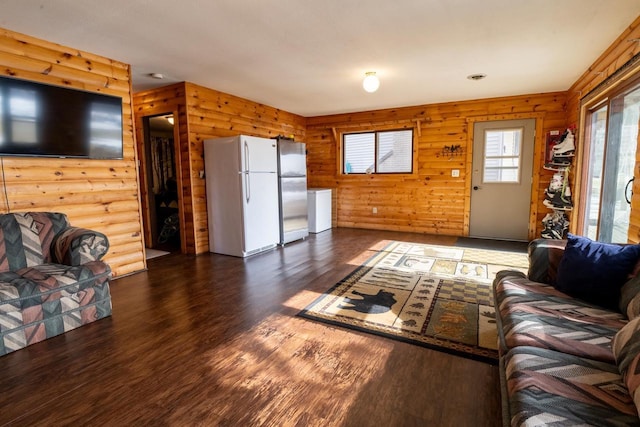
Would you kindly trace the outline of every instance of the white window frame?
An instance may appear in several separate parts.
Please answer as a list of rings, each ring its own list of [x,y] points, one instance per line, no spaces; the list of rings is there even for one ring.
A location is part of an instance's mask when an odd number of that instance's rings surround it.
[[[415,143],[414,138],[414,129],[400,128],[402,129],[389,129],[369,131],[343,133],[341,140],[341,173],[344,175],[364,175],[371,174],[386,175],[409,174],[414,174],[414,160],[415,155],[414,148]],[[392,132],[410,132],[410,138],[411,144],[409,148],[410,155],[409,170],[403,171],[399,171],[383,172],[379,170],[379,164],[378,153],[380,140],[379,135]],[[365,134],[374,135],[373,148],[373,164],[368,167],[366,171],[362,172],[347,171],[346,154],[346,138],[351,135],[363,135]]]
[[[524,139],[524,128],[520,127],[512,127],[514,128],[494,129],[489,129],[485,130],[483,151],[483,159],[482,182],[488,184],[521,184],[522,164],[523,147]],[[487,156],[487,137],[489,132],[508,132],[511,131],[517,131],[520,133],[520,137],[518,155],[509,155]],[[517,170],[517,175],[516,180],[512,180],[506,181],[501,178],[500,180],[486,180],[486,169],[494,169],[499,171],[508,170]],[[487,159],[518,159],[518,166],[500,166],[487,168]]]

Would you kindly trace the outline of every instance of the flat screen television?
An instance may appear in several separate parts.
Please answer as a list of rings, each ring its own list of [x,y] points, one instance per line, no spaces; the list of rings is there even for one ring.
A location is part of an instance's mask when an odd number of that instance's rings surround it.
[[[0,76],[0,156],[34,156],[103,159],[123,159],[122,98],[103,94],[78,90]]]

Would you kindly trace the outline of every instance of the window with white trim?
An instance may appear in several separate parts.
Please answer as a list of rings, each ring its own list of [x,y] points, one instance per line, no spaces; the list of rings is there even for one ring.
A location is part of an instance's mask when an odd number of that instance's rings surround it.
[[[413,129],[405,130],[380,131],[343,134],[343,149],[342,170],[344,174],[372,174],[413,173]]]
[[[484,162],[483,183],[516,183],[520,182],[521,151],[523,136],[523,128],[511,129],[489,130],[485,131],[485,145]]]

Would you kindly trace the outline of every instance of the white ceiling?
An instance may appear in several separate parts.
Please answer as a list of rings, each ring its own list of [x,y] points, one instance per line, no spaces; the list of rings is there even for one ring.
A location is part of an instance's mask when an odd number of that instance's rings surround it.
[[[305,116],[309,116],[512,95],[566,90],[640,14],[640,0],[224,0],[0,0],[0,27],[12,30],[131,64],[134,92],[181,81],[188,81]],[[366,71],[376,71],[382,83],[377,93],[369,94],[362,89],[361,82]],[[477,73],[488,74],[485,80],[471,81],[465,77]],[[148,76],[153,72],[165,74],[165,80],[155,80]]]

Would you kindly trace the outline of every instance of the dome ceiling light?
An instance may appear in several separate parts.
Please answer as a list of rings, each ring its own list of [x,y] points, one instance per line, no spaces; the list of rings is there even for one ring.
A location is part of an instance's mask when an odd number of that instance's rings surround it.
[[[376,72],[366,72],[365,77],[363,81],[363,86],[364,90],[370,93],[377,91],[380,85],[380,82],[377,76],[376,77]]]

